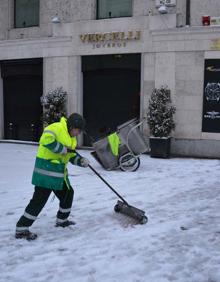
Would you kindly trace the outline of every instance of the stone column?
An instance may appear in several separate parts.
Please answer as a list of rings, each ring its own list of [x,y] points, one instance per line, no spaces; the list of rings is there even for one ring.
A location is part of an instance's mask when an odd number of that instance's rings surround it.
[[[0,76],[0,139],[3,139],[4,133],[4,111],[3,96],[3,80]]]
[[[167,85],[170,90],[171,90],[171,94],[174,94],[175,92],[175,53],[173,52],[163,52],[161,53],[157,53],[156,55],[155,68],[155,87],[158,88],[162,85]]]
[[[81,64],[81,60],[80,56],[75,56],[71,57],[56,57],[44,58],[44,79],[43,77],[44,83],[44,87],[43,91],[45,95],[49,90],[53,90],[58,87],[62,87],[68,94],[67,108],[68,114],[75,112],[82,113],[82,83]]]
[[[68,57],[47,57],[49,58],[44,58],[43,69],[43,83],[44,87],[43,90],[44,94],[45,94],[49,91],[53,90],[58,87],[63,87],[64,90],[68,92]]]
[[[142,77],[141,104],[141,108],[142,116],[145,117],[147,116],[148,106],[148,102],[153,89],[154,89],[155,85],[155,54],[153,53],[146,53],[142,55]],[[144,135],[147,136],[149,135],[149,130],[146,122],[145,121],[143,128]]]
[[[77,112],[81,114],[83,114],[83,89],[82,91],[83,85],[81,67],[81,57],[79,56],[72,56],[74,57],[69,57],[68,66],[69,70],[68,79],[68,90],[69,88],[68,97],[68,113]]]
[[[43,74],[44,87],[43,91],[45,95],[48,91],[56,89],[58,87],[63,87],[64,90],[67,91],[67,113],[68,115],[74,112],[78,113],[83,114],[83,94],[82,87],[83,83],[82,83],[81,60],[81,56],[72,56],[70,57],[56,57],[44,58],[44,69]],[[81,138],[79,138],[79,143],[82,144]]]

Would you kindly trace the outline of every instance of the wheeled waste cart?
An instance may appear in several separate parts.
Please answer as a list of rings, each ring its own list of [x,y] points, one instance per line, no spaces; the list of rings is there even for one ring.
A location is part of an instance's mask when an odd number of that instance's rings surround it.
[[[124,123],[118,126],[116,132],[113,133],[93,143],[94,152],[90,152],[100,164],[107,170],[111,170],[120,169],[123,171],[135,171],[139,168],[140,164],[140,155],[148,151],[148,146],[140,130],[140,126],[141,126],[144,120],[139,121],[139,120],[135,118]]]

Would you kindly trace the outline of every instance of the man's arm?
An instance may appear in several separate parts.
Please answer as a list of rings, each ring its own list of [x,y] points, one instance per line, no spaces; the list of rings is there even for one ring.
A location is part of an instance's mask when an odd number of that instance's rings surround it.
[[[43,133],[42,137],[40,139],[40,144],[42,145],[54,153],[66,154],[67,153],[67,149],[64,145],[57,141],[57,137],[55,133],[51,130],[45,130]]]

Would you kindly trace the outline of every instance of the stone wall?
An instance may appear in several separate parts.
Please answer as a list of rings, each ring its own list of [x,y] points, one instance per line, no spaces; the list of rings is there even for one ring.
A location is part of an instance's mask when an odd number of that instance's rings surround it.
[[[4,111],[2,110],[3,108],[3,80],[0,76],[0,139],[4,138],[3,137],[4,129]]]
[[[40,0],[40,26],[33,28],[22,28],[14,29],[14,0],[0,0],[0,20],[1,24],[0,29],[0,40],[8,40],[6,39],[42,37],[52,36],[52,28],[51,19],[57,14],[62,23],[70,23],[78,21],[92,20],[96,20],[96,0]],[[201,26],[202,24],[201,19],[202,15],[219,16],[220,14],[220,0],[191,0],[191,26]],[[155,19],[157,23],[159,19],[166,21],[166,15],[159,15],[157,8],[155,4],[155,0],[133,0],[133,17],[144,16],[158,16],[160,17]],[[175,15],[175,26],[184,26],[186,19],[186,1],[180,0],[176,0],[176,6],[168,8],[170,15]]]
[[[202,20],[201,20],[203,15],[218,16],[220,16],[220,1],[218,0],[191,0],[191,25],[194,26],[201,26],[202,24]]]
[[[201,138],[202,118],[203,87],[204,71],[204,52],[176,52],[175,65],[176,80],[175,101],[176,106],[177,110],[176,117],[176,125],[175,134],[178,138],[199,139]]]

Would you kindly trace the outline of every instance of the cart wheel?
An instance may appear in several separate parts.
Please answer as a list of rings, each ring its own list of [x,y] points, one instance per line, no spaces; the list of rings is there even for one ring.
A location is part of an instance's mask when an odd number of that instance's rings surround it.
[[[122,171],[135,171],[139,168],[140,164],[140,158],[135,156],[130,153],[128,153],[119,157],[119,166]]]
[[[114,207],[114,211],[116,212],[120,212],[120,208],[118,204],[117,203]]]
[[[146,224],[148,222],[148,218],[145,216],[143,216],[140,222],[140,224]]]

